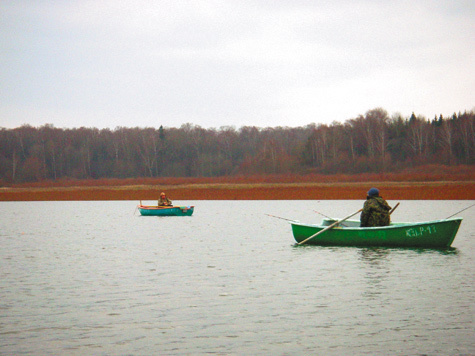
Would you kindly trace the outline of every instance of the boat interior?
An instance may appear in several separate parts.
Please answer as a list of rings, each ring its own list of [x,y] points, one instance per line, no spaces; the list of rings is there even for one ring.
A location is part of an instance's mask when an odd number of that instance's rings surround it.
[[[346,220],[337,225],[337,226],[344,227],[360,227],[360,221],[358,220]],[[332,219],[323,219],[321,225],[322,226],[328,226],[335,223],[338,220]]]
[[[353,228],[360,227],[360,221],[358,220],[346,220],[335,226],[337,227],[348,227]],[[337,221],[339,219],[328,219],[326,218],[322,220],[321,224],[318,224],[318,226],[329,226]],[[408,225],[412,225],[415,223],[403,222],[391,222],[389,226],[399,226]]]

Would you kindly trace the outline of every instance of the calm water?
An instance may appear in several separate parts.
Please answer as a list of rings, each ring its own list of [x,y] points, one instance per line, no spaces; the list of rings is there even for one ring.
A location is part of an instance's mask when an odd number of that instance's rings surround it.
[[[474,301],[475,250],[475,207],[459,214],[464,220],[451,250],[374,249],[306,246],[295,247],[289,223],[266,214],[309,222],[322,220],[315,210],[330,216],[343,217],[359,209],[364,201],[191,201],[174,203],[196,206],[193,217],[142,217],[134,210],[137,202],[0,202],[0,355],[205,355],[361,355],[376,354],[399,355],[475,355]],[[402,201],[392,220],[419,221],[445,218],[475,201]]]

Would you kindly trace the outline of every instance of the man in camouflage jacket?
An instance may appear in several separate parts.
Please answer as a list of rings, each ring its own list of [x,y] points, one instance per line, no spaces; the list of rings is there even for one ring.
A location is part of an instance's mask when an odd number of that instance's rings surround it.
[[[379,196],[379,190],[376,188],[371,188],[367,194],[367,199],[364,205],[360,220],[361,222],[361,227],[386,226],[390,224],[390,217],[389,212],[391,208],[388,204],[383,198]]]

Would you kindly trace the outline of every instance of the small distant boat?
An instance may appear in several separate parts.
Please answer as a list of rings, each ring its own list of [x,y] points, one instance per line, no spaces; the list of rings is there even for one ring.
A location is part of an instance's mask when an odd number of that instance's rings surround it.
[[[419,248],[446,248],[450,247],[462,222],[462,218],[454,218],[452,219],[439,220],[424,222],[396,222],[384,227],[360,227],[360,221],[354,220],[347,220],[331,228],[330,225],[334,224],[338,220],[328,219],[323,219],[321,224],[307,224],[291,221],[293,235],[295,240],[300,243],[308,239],[305,243],[313,245],[376,247],[396,247]],[[326,228],[330,228],[310,239],[308,238]]]
[[[137,208],[142,216],[191,216],[194,210],[194,206],[146,206],[140,204]]]

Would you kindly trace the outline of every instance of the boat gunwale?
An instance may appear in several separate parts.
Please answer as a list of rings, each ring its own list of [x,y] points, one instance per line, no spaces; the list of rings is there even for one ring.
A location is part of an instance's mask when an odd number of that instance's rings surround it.
[[[194,209],[194,206],[150,206],[138,205],[137,207],[138,209],[149,210],[158,210],[177,209],[181,209],[179,210],[188,209]]]

